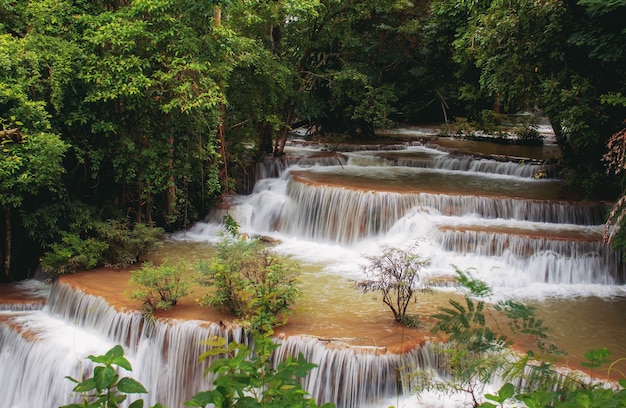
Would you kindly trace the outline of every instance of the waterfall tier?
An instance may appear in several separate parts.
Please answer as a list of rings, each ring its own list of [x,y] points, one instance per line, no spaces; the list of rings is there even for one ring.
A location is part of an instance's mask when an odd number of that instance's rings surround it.
[[[241,329],[225,330],[221,325],[198,321],[161,321],[146,323],[138,312],[119,312],[108,305],[104,299],[84,293],[66,284],[57,283],[53,286],[47,305],[43,310],[1,315],[4,322],[0,327],[0,386],[0,391],[9,408],[23,408],[37,406],[54,407],[75,402],[77,397],[70,395],[73,384],[64,377],[84,378],[92,372],[93,366],[85,357],[102,354],[115,344],[122,344],[134,370],[129,375],[143,384],[150,393],[142,398],[150,405],[160,402],[170,407],[180,407],[197,392],[210,389],[213,379],[210,373],[206,378],[203,373],[212,360],[198,363],[198,358],[206,349],[200,342],[214,336],[220,336],[242,343],[248,343]],[[429,347],[419,347],[403,355],[389,353],[380,348],[354,348],[309,337],[294,336],[275,340],[282,344],[273,357],[277,363],[289,355],[303,354],[306,360],[318,366],[303,381],[304,388],[321,402],[334,402],[339,407],[355,407],[397,395],[404,389],[400,366],[411,371],[435,363],[436,359]]]

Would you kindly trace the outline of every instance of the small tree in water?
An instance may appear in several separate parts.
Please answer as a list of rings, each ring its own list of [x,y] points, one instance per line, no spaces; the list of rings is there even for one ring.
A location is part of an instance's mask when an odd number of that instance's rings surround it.
[[[359,266],[366,275],[367,279],[355,281],[354,286],[363,293],[374,292],[380,292],[383,297],[383,301],[391,310],[396,321],[412,326],[417,326],[417,319],[413,316],[407,316],[407,308],[416,291],[424,291],[428,289],[428,284],[421,279],[420,272],[426,267],[430,265],[430,259],[422,257],[413,251],[415,246],[404,249],[384,246],[382,255],[372,256],[366,256],[370,264]]]

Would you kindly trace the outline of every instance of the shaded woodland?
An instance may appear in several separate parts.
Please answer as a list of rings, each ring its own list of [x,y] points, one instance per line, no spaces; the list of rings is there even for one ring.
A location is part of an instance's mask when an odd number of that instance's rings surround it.
[[[267,156],[282,157],[289,132],[299,126],[317,130],[316,138],[332,137],[361,142],[374,140],[376,130],[406,124],[428,123],[447,124],[463,118],[485,127],[499,124],[501,116],[528,112],[539,113],[550,121],[561,151],[558,165],[565,181],[592,199],[618,199],[622,191],[623,131],[626,114],[626,33],[622,16],[626,14],[625,0],[379,0],[272,0],[268,1],[122,0],[0,0],[0,215],[1,281],[31,277],[46,251],[106,254],[114,249],[97,245],[104,239],[127,243],[146,226],[171,231],[185,228],[220,203],[223,196],[239,190],[251,164]],[[134,253],[120,255],[127,264],[142,256],[140,244]],[[612,135],[612,155],[606,156]],[[607,159],[612,165],[612,174],[607,173]]]

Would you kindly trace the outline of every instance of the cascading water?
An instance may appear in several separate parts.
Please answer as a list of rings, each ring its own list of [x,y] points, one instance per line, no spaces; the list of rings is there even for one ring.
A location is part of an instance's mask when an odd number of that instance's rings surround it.
[[[252,194],[233,197],[229,211],[247,234],[273,237],[278,243],[276,249],[307,263],[321,264],[322,273],[347,279],[363,277],[358,266],[366,262],[364,255],[379,254],[383,245],[403,247],[416,242],[420,253],[433,261],[427,273],[434,278],[452,276],[455,267],[470,270],[493,287],[497,298],[564,299],[573,296],[623,297],[625,276],[621,258],[600,244],[605,203],[581,203],[563,193],[559,180],[534,178],[548,174],[541,165],[468,158],[421,146],[410,146],[402,150],[395,144],[392,149],[353,148],[338,156],[307,148],[292,149],[295,159],[268,161],[257,170]],[[8,408],[54,407],[74,401],[67,375],[79,378],[92,370],[85,356],[103,353],[115,344],[122,344],[133,367],[132,377],[142,382],[151,393],[143,398],[150,404],[160,402],[176,408],[198,391],[208,389],[211,379],[201,376],[206,364],[196,363],[203,349],[199,342],[213,335],[229,336],[237,341],[246,341],[238,331],[225,332],[221,326],[194,321],[163,321],[147,326],[137,312],[117,312],[101,298],[87,295],[61,283],[54,285],[44,308],[40,296],[31,303],[3,302],[0,313],[0,391]],[[314,332],[278,339],[282,343],[275,360],[302,352],[307,360],[318,365],[304,380],[305,386],[320,402],[333,401],[340,407],[358,407],[386,405],[444,407],[465,405],[462,399],[455,402],[439,395],[423,396],[419,403],[407,397],[395,398],[409,393],[408,382],[400,375],[420,367],[437,368],[437,356],[426,345],[404,354],[389,353],[382,347],[360,348],[319,340]],[[204,222],[173,238],[186,241],[216,241],[223,212],[216,211]]]
[[[363,254],[377,253],[381,245],[403,246],[411,242],[418,242],[420,251],[432,260],[431,273],[437,276],[454,274],[452,264],[462,269],[472,268],[502,296],[541,298],[542,293],[553,295],[557,293],[586,295],[611,292],[623,293],[624,268],[619,255],[603,245],[601,239],[606,203],[579,202],[564,191],[560,181],[555,179],[537,179],[528,174],[512,170],[514,163],[494,161],[479,166],[465,165],[463,171],[457,170],[460,157],[421,146],[411,146],[404,151],[395,148],[389,152],[353,149],[346,164],[323,163],[307,166],[296,163],[270,179],[260,180],[251,196],[237,197],[228,211],[248,234],[269,235],[282,243],[277,248],[306,261],[320,261],[327,263],[326,270],[352,277],[359,277],[358,265],[364,262]],[[200,223],[186,234],[187,239],[213,239],[214,229]],[[405,161],[418,160],[432,164],[410,167],[398,166],[400,158]],[[218,221],[223,213],[215,213],[212,220]],[[392,155],[395,161],[391,166],[387,162]],[[466,163],[487,161],[466,159]],[[530,167],[519,162],[516,167]],[[534,175],[539,169],[538,165],[533,168]]]
[[[198,356],[205,350],[202,341],[217,335],[241,343],[248,343],[241,329],[226,329],[219,325],[195,321],[161,321],[151,324],[144,321],[138,312],[126,313],[116,311],[102,298],[86,294],[66,284],[54,284],[45,309],[27,312],[0,312],[0,391],[3,396],[2,406],[12,408],[55,407],[77,401],[78,396],[72,395],[73,384],[64,377],[69,376],[79,379],[91,375],[94,365],[85,358],[89,355],[103,354],[115,344],[122,344],[133,369],[132,373],[121,372],[140,381],[151,393],[140,396],[150,405],[159,402],[170,407],[180,407],[197,392],[209,389],[214,377],[202,375],[211,360],[198,363]],[[430,366],[436,357],[428,347],[417,348],[405,355],[383,353],[380,348],[362,349],[344,346],[336,341],[332,346],[315,338],[294,336],[276,340],[282,344],[274,356],[277,363],[289,355],[303,354],[306,360],[318,366],[306,378],[304,384],[311,395],[322,401],[332,401],[339,407],[352,407],[361,406],[397,395],[402,383],[400,368],[408,371]]]

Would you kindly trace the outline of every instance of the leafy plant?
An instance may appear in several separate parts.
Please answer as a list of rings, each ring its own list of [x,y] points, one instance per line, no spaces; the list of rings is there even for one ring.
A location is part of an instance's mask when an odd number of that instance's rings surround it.
[[[66,405],[60,408],[116,408],[128,398],[128,394],[146,394],[147,391],[142,384],[130,377],[121,377],[116,371],[116,367],[122,368],[128,371],[132,371],[131,365],[124,355],[123,349],[120,345],[116,345],[103,355],[99,356],[90,355],[88,359],[98,364],[94,369],[93,377],[80,381],[71,377],[65,377],[76,384],[73,391],[81,394],[83,402],[79,403]],[[144,402],[141,398],[129,404],[129,408],[143,408]],[[156,404],[152,408],[163,408],[161,404]]]
[[[502,386],[497,396],[487,395],[485,397],[493,401],[499,402],[502,407],[501,396],[508,396],[507,399],[524,403],[528,408],[546,408],[550,407],[559,408],[621,408],[626,407],[626,378],[619,381],[620,389],[616,389],[594,386],[586,386],[582,385],[574,389],[559,389],[555,391],[547,391],[543,390],[520,393],[513,396],[510,391],[515,389],[512,384],[508,383]],[[484,402],[479,408],[491,408],[497,406],[489,402]]]
[[[129,282],[137,287],[129,296],[131,300],[143,300],[142,310],[145,316],[152,318],[155,310],[167,310],[176,304],[179,298],[186,296],[190,291],[190,283],[182,277],[185,266],[182,260],[176,265],[169,264],[167,260],[158,266],[154,266],[152,262],[145,262],[140,270],[133,271]]]
[[[60,242],[51,243],[50,249],[41,259],[42,268],[47,272],[59,275],[74,272],[81,269],[86,270],[101,266],[106,266],[116,268],[123,268],[143,260],[147,254],[159,246],[163,232],[162,228],[152,227],[139,223],[133,225],[115,220],[100,221],[94,222],[85,219],[80,223],[70,226],[70,231],[62,232]]]
[[[453,299],[449,299],[449,307],[440,307],[438,312],[431,317],[437,321],[432,328],[432,333],[441,333],[445,342],[440,348],[447,361],[445,366],[451,377],[442,387],[465,392],[472,396],[475,406],[479,406],[481,384],[491,382],[497,375],[505,378],[514,378],[530,388],[537,386],[546,387],[559,383],[562,379],[551,364],[543,362],[536,363],[537,352],[530,350],[522,357],[510,350],[514,342],[499,329],[495,330],[488,324],[488,318],[497,323],[496,312],[507,318],[511,332],[518,336],[522,335],[529,336],[537,345],[538,351],[547,355],[563,353],[554,345],[547,342],[547,330],[543,325],[543,321],[535,317],[533,308],[511,300],[500,302],[492,306],[487,304],[482,298],[491,294],[491,288],[485,283],[472,277],[468,271],[457,270],[457,282],[468,291],[463,303]],[[497,394],[484,397],[500,404],[513,395],[508,387]],[[489,407],[496,406],[488,402],[480,406]]]
[[[61,241],[50,244],[50,250],[42,257],[41,262],[42,269],[47,272],[53,272],[57,275],[61,275],[81,270],[93,269],[101,263],[103,253],[108,247],[108,243],[92,238],[82,238],[80,234],[69,232],[63,232]]]
[[[270,336],[257,334],[254,338],[254,348],[234,342],[227,344],[224,338],[217,337],[204,342],[211,348],[199,357],[200,362],[216,356],[224,356],[213,361],[204,373],[210,372],[216,375],[213,383],[214,389],[197,393],[193,398],[184,404],[189,407],[201,407],[214,406],[218,408],[242,407],[260,407],[275,408],[292,407],[313,408],[318,407],[317,403],[302,387],[300,381],[315,365],[307,362],[301,352],[297,358],[291,356],[274,367],[271,358],[272,352],[281,345],[275,343]],[[327,403],[320,406],[324,408],[332,408],[335,404]]]
[[[215,292],[204,296],[200,301],[200,305],[222,308],[242,318],[243,322],[261,330],[271,330],[274,326],[285,323],[285,316],[291,313],[291,308],[301,295],[298,278],[300,267],[298,263],[276,253],[257,239],[247,239],[243,237],[230,237],[224,236],[217,245],[217,254],[210,262],[199,262],[197,280],[202,286],[215,286]]]
[[[95,231],[99,239],[107,243],[109,248],[104,252],[102,262],[108,266],[116,268],[123,268],[135,263],[143,261],[148,253],[152,251],[160,245],[160,241],[164,232],[162,228],[152,227],[142,223],[136,223],[131,225],[126,222],[122,222],[115,220],[108,220],[96,224]]]
[[[515,128],[514,132],[519,140],[525,144],[534,144],[539,145],[543,143],[543,137],[538,131],[535,125],[524,124],[520,124]]]
[[[489,402],[485,402],[480,405],[480,408],[495,408],[498,406],[503,406],[504,402],[513,397],[515,392],[515,388],[512,384],[508,383],[501,387],[495,395],[491,394],[485,394],[485,398],[489,400],[497,403],[499,405],[495,405]]]
[[[416,291],[426,291],[429,287],[428,283],[421,279],[420,272],[430,264],[430,260],[422,257],[414,252],[413,247],[402,249],[384,246],[382,255],[372,256],[366,256],[370,263],[366,265],[361,265],[361,269],[369,279],[354,282],[354,286],[363,293],[378,292],[382,294],[383,303],[389,307],[396,321],[415,326],[418,320],[407,315],[408,306]]]
[[[223,219],[224,223],[224,228],[228,233],[234,237],[236,237],[240,235],[239,230],[240,226],[237,222],[231,215],[227,214],[228,215],[224,215]]]
[[[586,361],[580,363],[585,367],[592,369],[590,375],[593,379],[593,373],[594,369],[599,367],[604,364],[612,362],[608,358],[611,353],[606,346],[600,349],[589,349],[585,354]]]

